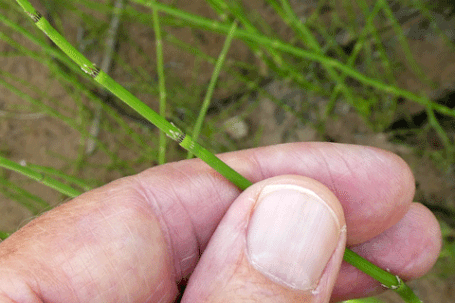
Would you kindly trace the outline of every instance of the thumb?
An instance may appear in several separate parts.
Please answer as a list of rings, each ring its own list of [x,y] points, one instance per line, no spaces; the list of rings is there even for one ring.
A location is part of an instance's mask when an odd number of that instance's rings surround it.
[[[217,228],[191,277],[183,298],[184,302],[328,302],[342,261],[346,238],[345,221],[342,208],[336,197],[321,183],[305,177],[288,175],[271,178],[257,183],[246,190],[235,200]]]

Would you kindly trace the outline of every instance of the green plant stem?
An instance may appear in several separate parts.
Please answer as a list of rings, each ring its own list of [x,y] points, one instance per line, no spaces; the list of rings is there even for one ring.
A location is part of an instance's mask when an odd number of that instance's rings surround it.
[[[359,37],[347,62],[347,66],[353,68],[358,55],[359,54],[368,33],[369,26],[373,21],[376,16],[379,12],[381,7],[377,1],[371,12],[366,19],[366,24],[363,30],[360,34]],[[340,89],[338,85],[334,90],[325,109],[324,118],[325,120],[332,111],[338,96]],[[344,83],[346,79],[346,75],[343,74],[341,77],[341,81]]]
[[[162,39],[159,19],[159,15],[157,10],[153,10],[153,20],[155,36],[156,46],[157,67],[157,71],[159,80],[159,112],[162,117],[165,117],[166,113],[166,96],[165,79],[163,59]],[[159,143],[158,164],[165,164],[166,146],[166,134],[160,130]]]
[[[35,215],[36,215],[45,209],[49,209],[50,205],[45,201],[41,198],[18,186],[13,182],[10,181],[5,178],[0,176],[0,187],[3,194],[8,197],[13,199],[19,203],[24,206]]]
[[[367,261],[357,254],[351,250],[346,249],[344,255],[344,260],[348,263],[354,266],[360,270],[366,273],[378,281],[382,283],[385,287],[393,290],[399,294],[406,302],[415,303],[421,303],[421,301],[403,281],[397,276],[395,276],[387,272],[375,265]]]
[[[236,21],[234,21],[226,38],[225,42],[218,58],[213,72],[209,83],[207,91],[200,110],[193,132],[192,136],[194,141],[197,141],[208,109],[210,104],[211,99],[220,73],[233,38],[238,25]],[[188,159],[192,157],[192,153],[188,151]]]
[[[382,10],[388,19],[392,24],[393,28],[398,39],[405,54],[405,58],[407,59],[409,64],[414,71],[417,75],[423,82],[434,86],[431,81],[421,69],[418,64],[415,60],[404,33],[398,21],[395,17],[389,4],[386,0],[378,0],[382,8]]]
[[[64,174],[60,171],[51,167],[42,166],[34,164],[30,164],[28,162],[26,166],[40,173],[44,173],[47,175],[52,175],[57,177],[69,183],[71,183],[81,188],[86,191],[91,190],[93,186],[91,186],[82,180],[75,177],[66,175]]]
[[[61,182],[44,175],[28,167],[19,164],[15,162],[0,156],[0,167],[6,168],[22,174],[36,181],[54,189],[65,195],[72,197],[76,197],[82,193]]]
[[[283,76],[285,78],[290,77],[305,89],[311,89],[312,84],[308,82],[299,70],[286,62],[278,51],[272,48],[267,48],[264,50],[272,56],[272,62],[268,57],[259,44],[247,40],[246,43],[257,57],[265,64],[267,68],[278,74]],[[238,20],[239,22],[248,33],[257,35],[261,34],[258,29],[254,26],[246,16],[244,11],[240,4],[235,2],[231,2],[227,3],[222,0],[210,0],[208,1],[217,12],[222,20],[227,19],[228,11],[232,14],[234,19]]]
[[[161,130],[167,134],[167,136],[179,143],[183,147],[203,160],[237,186],[242,187],[247,180],[207,150],[195,142],[189,135],[185,135],[181,130],[151,109],[114,80],[107,74],[86,58],[52,27],[46,19],[42,17],[27,0],[15,0],[22,6],[25,11],[32,19],[37,27],[41,29],[54,43],[74,61],[88,74],[96,81]]]
[[[253,41],[266,47],[270,47],[303,58],[319,62],[325,65],[332,66],[364,84],[378,89],[382,91],[406,98],[417,103],[428,106],[441,113],[446,115],[455,116],[455,110],[449,108],[434,102],[429,102],[428,98],[419,96],[407,90],[391,85],[386,84],[378,80],[370,78],[338,61],[329,57],[307,51],[283,42],[277,39],[270,39],[261,35],[249,33],[243,30],[238,29],[235,34],[236,37],[248,41]],[[191,14],[160,3],[149,2],[145,0],[132,0],[135,2],[165,12],[169,14],[183,19],[196,26],[213,31],[226,34],[229,30],[229,27],[216,21]]]
[[[98,68],[81,54],[52,27],[34,8],[27,0],[16,0],[35,23],[43,32],[87,73],[91,76],[98,82],[132,108],[163,131],[172,139],[176,141],[183,147],[194,154],[238,187],[243,190],[252,185],[252,182],[248,180],[226,164],[213,154],[194,141],[190,136],[186,135],[174,125],[170,123],[164,118],[155,112],[120,85],[104,72]],[[404,283],[394,275],[383,270],[346,248],[344,257],[347,262],[370,275],[370,270],[372,275],[387,287],[395,290],[408,302],[421,302]],[[40,174],[23,167],[7,159],[0,158],[0,165],[5,166],[11,166],[17,171],[27,174],[32,178],[43,183],[46,179]],[[344,66],[333,60],[328,60],[324,63],[329,63],[334,66]],[[299,52],[300,50],[290,46],[285,46],[291,50]],[[321,56],[311,54],[320,59],[327,60]],[[149,5],[158,4],[154,2],[145,2]],[[50,187],[55,186],[55,182],[50,182]]]
[[[300,21],[291,7],[288,0],[280,0],[282,6],[285,14],[288,18],[285,18],[290,25],[302,39],[313,51],[321,55],[323,54],[323,51],[317,40],[310,31],[305,24],[305,23]],[[336,91],[342,91],[345,96],[347,101],[352,105],[355,105],[354,98],[349,88],[345,84],[344,80],[340,76],[330,65],[324,65],[324,67],[331,78],[337,83],[335,87]]]

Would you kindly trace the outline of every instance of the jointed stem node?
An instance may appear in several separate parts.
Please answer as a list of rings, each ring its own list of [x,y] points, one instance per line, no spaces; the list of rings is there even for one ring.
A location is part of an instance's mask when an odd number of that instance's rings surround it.
[[[86,73],[92,77],[95,78],[99,75],[100,71],[101,71],[99,67],[97,67],[94,63],[92,67],[85,65],[84,65],[80,68]]]
[[[27,12],[27,13],[32,20],[36,23],[42,18],[41,12],[40,14],[38,11],[36,11],[33,13]]]

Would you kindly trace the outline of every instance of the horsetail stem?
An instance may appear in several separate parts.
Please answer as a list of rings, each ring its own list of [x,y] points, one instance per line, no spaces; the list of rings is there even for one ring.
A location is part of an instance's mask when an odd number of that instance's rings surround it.
[[[27,0],[16,0],[35,23],[46,35],[88,74],[95,80],[152,123],[187,150],[194,154],[238,187],[243,190],[253,184],[248,180],[226,164],[213,154],[200,145],[188,135],[184,134],[181,130],[151,109],[119,84],[103,71],[97,67],[79,52],[49,24],[49,22],[38,12],[34,8]],[[398,277],[378,267],[346,248],[344,255],[344,260],[355,267],[371,276],[380,282],[386,287],[394,290],[407,302],[413,303],[421,302],[407,285]],[[285,46],[283,50],[287,50],[291,53],[297,53],[306,52],[291,46]],[[35,172],[31,173],[29,171],[30,176],[36,180],[43,182],[43,178],[41,174]],[[155,2],[147,2],[143,3],[149,5],[156,9],[161,10],[164,6]],[[336,67],[345,67],[340,63],[333,60],[324,62]],[[311,54],[314,58],[326,60],[322,55]],[[339,68],[347,74],[352,74],[350,69]],[[281,41],[271,47],[280,48]],[[14,162],[4,159],[4,163]],[[358,74],[364,79],[369,79],[360,74]],[[377,82],[375,79],[369,81]],[[258,38],[256,41],[260,42]]]
[[[78,191],[67,185],[61,182],[49,177],[42,174],[31,168],[22,165],[10,160],[0,156],[0,167],[15,171],[24,175],[36,181],[54,189],[70,197],[75,197],[79,196],[82,192]]]
[[[307,59],[318,62],[326,66],[331,66],[364,84],[375,88],[386,93],[392,94],[396,96],[405,98],[427,107],[429,107],[445,115],[455,116],[455,110],[435,102],[430,102],[427,96],[419,96],[407,90],[393,85],[389,85],[378,80],[368,77],[354,69],[335,59],[300,48],[276,39],[271,39],[261,34],[252,33],[239,29],[235,33],[235,37],[239,38],[247,42],[249,41],[257,43],[263,46],[281,51],[298,57]],[[229,26],[210,19],[194,15],[177,9],[158,2],[152,2],[144,0],[131,0],[134,2],[145,5],[186,21],[195,26],[205,29],[220,33],[227,34],[229,30]]]
[[[157,70],[159,82],[159,114],[163,117],[165,117],[166,111],[166,92],[165,83],[164,64],[162,44],[162,38],[159,19],[159,14],[157,10],[153,10],[153,25],[156,38],[156,50],[157,66]],[[166,144],[166,137],[164,132],[160,132],[159,139],[158,164],[165,164]]]
[[[202,126],[204,120],[209,107],[216,84],[224,62],[232,41],[235,32],[237,28],[237,23],[238,22],[234,21],[231,27],[224,44],[219,56],[216,62],[215,67],[210,80],[207,91],[200,110],[192,135],[195,142],[198,139]],[[191,158],[193,153],[189,152],[187,158]]]
[[[403,282],[402,279],[386,271],[366,260],[351,250],[346,249],[344,255],[344,260],[348,263],[354,266],[360,270],[366,273],[381,283],[384,287],[389,288],[393,290],[399,294],[406,302],[415,303],[421,303],[421,300],[413,293],[412,289]],[[387,273],[387,275],[383,273]]]
[[[175,141],[190,152],[194,154],[220,173],[239,188],[245,187],[246,179],[206,149],[199,145],[188,135],[184,134],[181,130],[154,111],[119,84],[103,71],[85,57],[51,26],[47,20],[26,0],[16,0],[35,23],[59,48],[81,67],[82,70],[92,77],[100,84],[157,127]],[[248,181],[248,186],[252,183]],[[181,144],[185,141],[184,145]]]

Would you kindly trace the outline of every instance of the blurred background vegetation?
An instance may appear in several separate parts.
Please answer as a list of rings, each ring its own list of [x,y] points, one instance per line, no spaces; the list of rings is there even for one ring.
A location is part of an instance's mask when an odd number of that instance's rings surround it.
[[[455,7],[452,1],[403,0],[399,1],[299,0],[193,0],[158,0],[162,28],[167,99],[166,118],[191,134],[215,64],[226,37],[225,29],[236,19],[241,29],[264,40],[262,44],[238,37],[232,43],[205,120],[199,142],[213,152],[222,152],[280,143],[302,141],[323,141],[371,145],[392,151],[405,159],[416,175],[416,200],[424,203],[437,215],[443,229],[444,245],[439,262],[427,281],[413,287],[430,302],[448,302],[453,296],[450,286],[454,279],[455,259],[454,173],[455,95]],[[0,155],[61,180],[81,190],[88,190],[120,177],[136,173],[158,163],[158,130],[98,86],[82,71],[65,57],[28,18],[14,0],[3,0],[0,6]],[[155,2],[138,0],[35,0],[30,2],[79,50],[140,99],[158,112],[158,81],[152,8],[141,4]],[[12,232],[40,213],[68,199],[50,188],[5,169],[0,169],[0,231]],[[187,154],[173,142],[168,142],[165,159],[169,162],[185,158]],[[279,44],[302,53],[288,51]],[[382,302],[394,302],[385,296]]]

